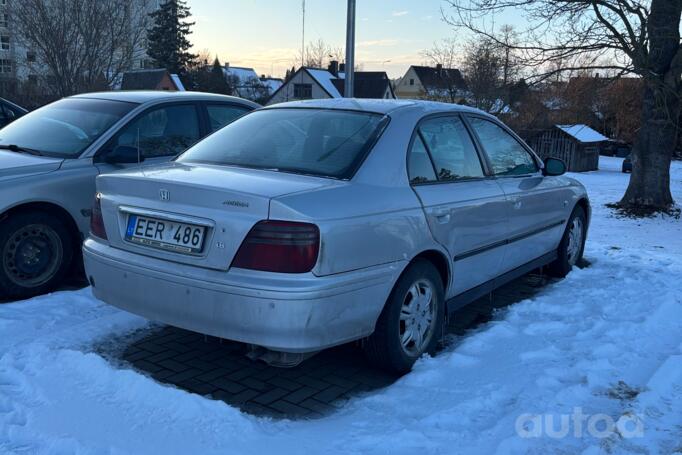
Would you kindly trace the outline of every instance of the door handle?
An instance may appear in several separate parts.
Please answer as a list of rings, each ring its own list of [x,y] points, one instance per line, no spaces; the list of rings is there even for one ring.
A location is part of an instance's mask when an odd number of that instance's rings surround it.
[[[438,209],[434,209],[433,214],[437,221],[440,223],[445,224],[443,223],[448,223],[450,219],[450,210],[445,208],[440,208]]]

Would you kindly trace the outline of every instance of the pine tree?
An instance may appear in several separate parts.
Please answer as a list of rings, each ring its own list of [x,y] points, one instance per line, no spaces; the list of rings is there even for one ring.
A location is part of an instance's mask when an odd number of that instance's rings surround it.
[[[232,94],[231,86],[229,85],[224,73],[222,66],[217,56],[215,59],[208,78],[208,86],[206,91],[214,93],[230,95]]]
[[[191,45],[188,36],[192,33],[191,28],[195,23],[186,21],[191,15],[190,10],[184,0],[166,0],[156,11],[150,14],[152,25],[147,31],[148,45],[147,53],[157,67],[164,68],[170,72],[185,77],[190,66],[197,56],[189,52]]]

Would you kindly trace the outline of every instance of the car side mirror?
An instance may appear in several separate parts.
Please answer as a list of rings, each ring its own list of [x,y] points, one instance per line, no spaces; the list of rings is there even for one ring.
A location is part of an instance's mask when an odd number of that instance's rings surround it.
[[[116,146],[112,151],[105,154],[103,161],[109,164],[132,164],[144,161],[144,157],[142,157],[137,147],[125,145]]]
[[[566,171],[566,165],[563,160],[556,158],[549,157],[545,160],[543,172],[544,176],[558,176],[563,175]]]

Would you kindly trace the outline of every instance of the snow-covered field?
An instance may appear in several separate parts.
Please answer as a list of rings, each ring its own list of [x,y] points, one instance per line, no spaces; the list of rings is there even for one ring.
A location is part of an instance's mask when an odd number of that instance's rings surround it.
[[[543,289],[538,295],[500,312],[493,321],[459,339],[437,357],[422,359],[413,372],[387,388],[350,401],[340,412],[317,420],[277,421],[245,415],[230,406],[163,385],[132,370],[111,364],[95,353],[92,346],[104,338],[127,333],[144,326],[146,322],[95,301],[88,290],[65,292],[0,306],[0,454],[11,453],[141,453],[253,454],[270,453],[481,453],[670,453],[682,450],[682,221],[669,218],[634,220],[614,217],[603,203],[618,201],[627,184],[627,176],[620,173],[620,159],[602,158],[600,171],[575,176],[587,186],[595,209],[586,254],[591,266]],[[682,164],[673,163],[673,189],[676,200],[682,202]]]

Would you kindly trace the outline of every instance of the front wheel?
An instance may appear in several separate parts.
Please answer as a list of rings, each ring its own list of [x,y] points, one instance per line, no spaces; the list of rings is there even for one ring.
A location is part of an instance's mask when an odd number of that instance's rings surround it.
[[[68,230],[59,219],[49,214],[36,212],[29,212],[12,215],[0,224],[0,296],[16,299],[24,299],[50,291],[62,281],[70,266],[73,255],[73,243]]]
[[[547,269],[549,275],[561,278],[565,277],[571,270],[573,266],[578,265],[582,258],[586,239],[587,219],[584,209],[580,206],[576,206],[572,213],[561,241],[557,252],[558,256],[556,260],[550,264]]]
[[[365,352],[371,361],[384,369],[401,374],[408,372],[419,357],[426,353],[433,354],[441,336],[444,317],[444,293],[442,280],[437,270],[431,262],[424,260],[418,260],[409,266],[397,282],[378,320],[375,331],[365,345]]]

